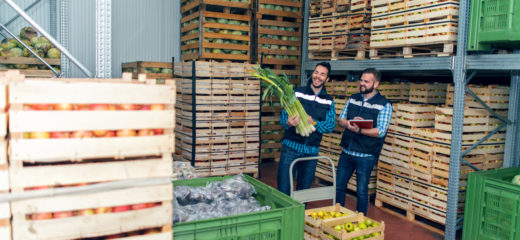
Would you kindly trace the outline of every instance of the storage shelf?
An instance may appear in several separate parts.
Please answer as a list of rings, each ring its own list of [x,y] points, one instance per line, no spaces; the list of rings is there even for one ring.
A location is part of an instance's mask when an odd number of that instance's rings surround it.
[[[451,73],[453,61],[454,57],[420,57],[416,58],[401,58],[370,60],[346,60],[330,61],[333,72],[339,74],[350,71],[360,71],[369,67],[373,67],[386,72],[390,71],[407,72],[407,74],[419,74],[426,75],[437,74],[446,72]],[[467,56],[467,70],[486,70],[503,71],[520,70],[520,54],[487,54],[485,55],[471,55]],[[303,64],[305,71],[312,71],[317,63],[322,61],[308,61]],[[502,64],[497,64],[498,61]]]

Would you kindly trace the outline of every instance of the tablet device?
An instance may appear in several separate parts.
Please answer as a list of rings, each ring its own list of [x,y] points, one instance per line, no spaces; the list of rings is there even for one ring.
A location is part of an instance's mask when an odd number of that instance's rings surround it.
[[[363,129],[366,129],[373,128],[373,120],[350,120],[351,125],[352,124],[356,124],[359,127]]]

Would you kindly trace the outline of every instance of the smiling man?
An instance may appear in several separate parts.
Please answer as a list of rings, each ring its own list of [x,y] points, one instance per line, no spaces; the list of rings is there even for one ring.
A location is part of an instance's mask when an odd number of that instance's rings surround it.
[[[336,193],[336,198],[337,202],[344,206],[345,204],[345,193],[347,184],[354,171],[356,171],[357,191],[357,202],[356,211],[363,212],[366,217],[368,205],[368,184],[371,172],[376,163],[382,148],[388,127],[391,119],[392,109],[391,103],[377,91],[381,77],[381,73],[377,70],[373,68],[368,68],[363,71],[360,81],[360,93],[352,95],[347,102],[338,120],[338,124],[345,128],[340,145],[343,149],[339,159],[337,176]],[[361,128],[351,120],[372,120],[372,128]]]
[[[319,148],[323,133],[329,133],[333,131],[335,127],[335,110],[333,98],[328,95],[324,86],[329,79],[330,69],[330,64],[326,62],[322,62],[317,64],[307,86],[301,87],[295,89],[295,96],[298,98],[309,117],[309,122],[315,126],[316,130],[309,137],[304,137],[296,133],[296,126],[300,123],[301,119],[298,115],[292,116],[288,116],[287,112],[283,109],[280,119],[281,126],[285,129],[284,137],[282,143],[282,150],[280,158],[277,178],[278,186],[278,190],[288,195],[290,194],[289,173],[290,164],[297,158],[304,157],[318,156]],[[314,179],[316,168],[317,160],[300,162],[295,165],[297,190],[308,189]]]

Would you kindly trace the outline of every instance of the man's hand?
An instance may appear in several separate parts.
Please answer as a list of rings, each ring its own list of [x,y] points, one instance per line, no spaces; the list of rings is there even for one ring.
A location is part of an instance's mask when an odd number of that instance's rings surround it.
[[[351,131],[357,133],[359,130],[359,126],[358,128],[357,124],[351,124],[350,121],[347,121],[347,126],[346,128]],[[357,117],[353,119],[357,120],[359,119],[356,119]],[[360,118],[359,120],[361,120]]]
[[[365,120],[361,117],[358,116],[354,117],[353,121],[354,120]]]
[[[308,122],[309,124],[313,124],[314,122],[313,118],[309,115],[308,116]]]
[[[348,120],[347,120],[343,118],[341,119],[339,119],[338,122],[339,125],[344,128],[348,128]]]
[[[291,127],[295,127],[299,124],[301,119],[300,118],[298,115],[294,115],[294,116],[288,118],[287,123],[287,125]]]

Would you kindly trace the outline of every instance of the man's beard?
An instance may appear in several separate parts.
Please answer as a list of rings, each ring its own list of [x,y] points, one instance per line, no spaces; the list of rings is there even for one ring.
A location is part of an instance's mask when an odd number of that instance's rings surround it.
[[[362,94],[366,94],[370,93],[374,90],[374,86],[370,87],[372,88],[366,88],[365,86],[365,91],[362,90],[360,86],[360,93]]]
[[[325,80],[322,84],[321,84],[318,86],[315,85],[313,80],[312,83],[311,83],[314,88],[320,88],[324,86],[326,82]]]

